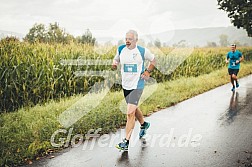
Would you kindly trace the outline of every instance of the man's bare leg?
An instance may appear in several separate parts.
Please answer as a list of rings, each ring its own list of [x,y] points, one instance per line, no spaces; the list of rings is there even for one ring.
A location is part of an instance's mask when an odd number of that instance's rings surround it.
[[[142,113],[140,109],[137,107],[135,114],[135,115],[137,119],[141,125],[144,123],[144,118]]]
[[[230,78],[232,86],[234,87],[234,80],[233,75],[230,75]]]
[[[237,84],[238,80],[238,79],[236,75],[234,74],[233,73],[232,78]]]
[[[137,106],[133,104],[128,104],[127,107],[127,116],[126,131],[126,139],[129,140],[130,138],[135,125],[135,121],[136,115],[135,117]]]

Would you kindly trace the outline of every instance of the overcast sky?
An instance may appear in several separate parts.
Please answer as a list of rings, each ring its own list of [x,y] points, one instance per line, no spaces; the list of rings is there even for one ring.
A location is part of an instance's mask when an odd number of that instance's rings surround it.
[[[30,28],[36,23],[44,23],[47,27],[49,23],[59,22],[60,27],[64,27],[67,32],[76,36],[84,33],[87,28],[89,28],[95,37],[106,36],[112,36],[114,37],[123,36],[128,29],[134,29],[138,30],[140,34],[153,34],[169,30],[194,28],[213,27],[226,27],[231,25],[226,13],[218,9],[217,0],[129,0],[125,1],[119,0],[1,0],[0,11],[0,30],[3,30],[27,34]]]

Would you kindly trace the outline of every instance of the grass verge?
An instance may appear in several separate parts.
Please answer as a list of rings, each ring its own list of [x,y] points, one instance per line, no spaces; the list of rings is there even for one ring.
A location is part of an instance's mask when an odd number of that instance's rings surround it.
[[[15,166],[26,162],[30,162],[37,157],[45,155],[57,149],[51,146],[50,139],[54,132],[59,129],[64,129],[57,120],[58,116],[70,106],[84,96],[80,95],[72,97],[56,102],[52,101],[42,106],[38,105],[32,108],[24,108],[12,113],[7,113],[1,114],[0,119],[0,166]],[[148,115],[162,108],[165,108],[192,97],[229,82],[229,79],[226,67],[208,74],[197,77],[184,78],[164,83],[159,83],[157,89],[140,107],[144,114],[144,115]],[[73,125],[73,134],[83,134],[87,133],[89,129],[103,128],[101,133],[107,133],[115,130],[126,123],[126,115],[121,112],[118,107],[123,97],[122,92],[109,92],[98,107],[88,113]],[[242,64],[239,77],[241,77],[252,74],[252,62]]]

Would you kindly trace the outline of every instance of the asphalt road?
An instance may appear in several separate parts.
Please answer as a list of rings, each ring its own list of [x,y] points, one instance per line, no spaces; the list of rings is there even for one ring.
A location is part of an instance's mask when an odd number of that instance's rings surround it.
[[[173,167],[184,166],[203,166],[216,167],[239,166],[249,166],[252,162],[252,75],[240,80],[240,88],[234,93],[230,92],[231,87],[230,84],[225,85],[190,99],[168,108],[155,113],[145,119],[152,124],[144,140],[138,140],[139,125],[137,123],[133,133],[128,152],[120,152],[114,147],[124,136],[124,130],[121,129],[114,133],[92,138],[88,141],[82,143],[74,148],[67,149],[59,153],[56,153],[51,156],[35,162],[30,166],[36,167],[40,166],[49,167],[62,167],[66,166],[81,167],[111,167],[115,166],[124,167],[136,167],[169,166]]]

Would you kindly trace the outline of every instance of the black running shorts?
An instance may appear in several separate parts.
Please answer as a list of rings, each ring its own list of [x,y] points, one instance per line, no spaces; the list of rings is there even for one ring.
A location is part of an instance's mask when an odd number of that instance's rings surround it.
[[[228,68],[228,72],[230,76],[231,75],[233,74],[237,76],[239,71],[239,69],[234,69]]]
[[[123,89],[124,96],[127,104],[131,104],[138,105],[138,103],[142,94],[143,90],[144,89],[137,89],[129,90]]]

